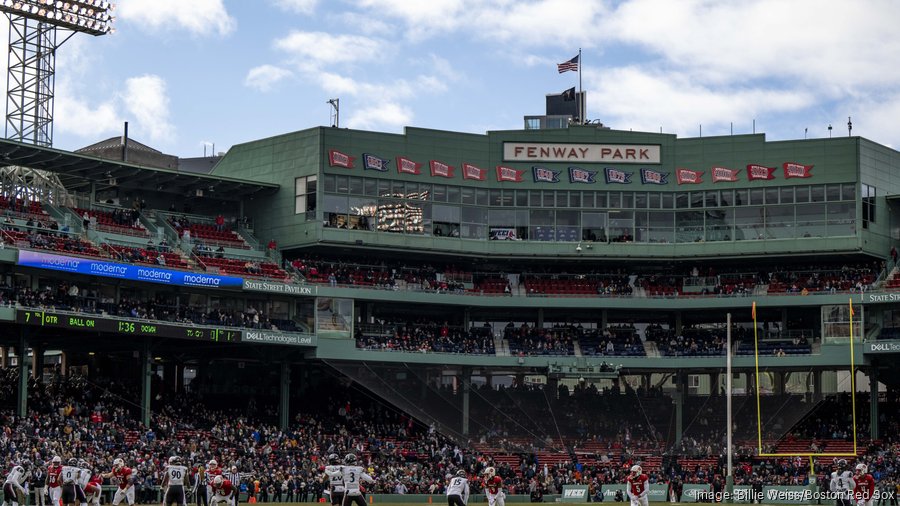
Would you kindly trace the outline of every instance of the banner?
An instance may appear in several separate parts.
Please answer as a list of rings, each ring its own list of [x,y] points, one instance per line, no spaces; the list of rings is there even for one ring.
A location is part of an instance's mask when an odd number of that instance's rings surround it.
[[[759,180],[770,180],[774,179],[774,175],[775,167],[769,167],[753,164],[747,164],[748,181]]]
[[[807,178],[811,177],[811,171],[814,165],[807,165],[791,162],[785,162],[783,165],[784,175],[785,179],[794,178]]]
[[[524,171],[498,165],[496,169],[497,182],[507,181],[516,182],[521,182]]]
[[[563,485],[562,491],[561,502],[574,502],[583,503],[588,502],[588,485],[567,485]]]
[[[365,153],[363,154],[364,164],[364,170],[376,170],[382,172],[386,172],[388,169],[389,160],[381,158],[375,155]]]
[[[242,288],[244,279],[238,277],[207,274],[172,270],[140,265],[122,264],[96,259],[89,259],[24,250],[19,251],[18,265],[22,266],[104,277],[180,286],[187,286],[211,288]]]
[[[333,167],[337,166],[347,168],[354,168],[353,161],[354,163],[355,158],[336,150],[329,150],[329,165]]]
[[[462,163],[463,173],[463,178],[469,180],[473,180],[484,181],[486,177],[486,169],[482,169],[476,166],[466,163]]]
[[[641,180],[642,184],[647,184],[664,185],[668,183],[667,179],[670,173],[665,172],[661,172],[649,169],[641,169],[640,173],[641,175]]]
[[[630,184],[633,173],[625,172],[617,169],[611,168],[604,168],[606,183],[609,184],[615,183],[618,184]]]
[[[579,168],[580,167],[568,167],[570,183],[577,183],[592,184],[596,182],[595,177],[598,172],[596,171],[591,171]]]
[[[243,282],[243,290],[298,295],[315,295],[317,292],[317,285],[312,285],[306,286],[259,280],[245,278]]]
[[[739,171],[736,169],[731,169],[724,167],[720,167],[716,166],[711,168],[711,172],[712,178],[713,183],[722,182],[734,182],[738,181],[738,177]]]
[[[396,161],[397,159],[397,167],[398,173],[406,173],[410,174],[419,175],[420,173],[420,169],[422,164],[406,158],[397,156]]]
[[[532,166],[533,173],[533,177],[535,182],[546,182],[555,183],[559,182],[559,176],[560,172],[543,167],[539,166]]]
[[[453,178],[454,172],[454,167],[448,165],[442,162],[435,160],[430,160],[430,168],[432,177],[436,177]]]
[[[680,168],[676,168],[676,177],[678,185],[685,184],[697,184],[702,183],[702,177],[703,171],[697,171],[688,169]]]
[[[316,346],[317,342],[316,336],[311,334],[306,334],[264,330],[255,330],[245,329],[243,332],[243,341],[267,344],[277,344],[299,346]]]

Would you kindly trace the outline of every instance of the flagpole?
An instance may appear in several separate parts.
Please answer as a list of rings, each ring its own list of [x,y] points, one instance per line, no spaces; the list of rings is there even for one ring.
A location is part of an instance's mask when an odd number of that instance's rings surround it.
[[[582,91],[582,70],[583,66],[582,51],[579,47],[578,60],[579,63],[578,68],[579,81],[578,104],[578,108],[579,120],[580,124],[585,124],[584,111],[584,103]]]

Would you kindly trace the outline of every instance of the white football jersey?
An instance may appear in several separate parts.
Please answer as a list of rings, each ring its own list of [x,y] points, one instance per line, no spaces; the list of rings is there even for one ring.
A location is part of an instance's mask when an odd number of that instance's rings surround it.
[[[91,470],[84,468],[78,468],[78,475],[77,484],[83,488],[87,486],[90,481],[91,475],[92,475]]]
[[[6,478],[6,483],[11,483],[21,485],[25,479],[26,473],[23,467],[17,465],[12,468],[10,472]]]
[[[374,480],[367,474],[365,472],[363,468],[359,466],[343,466],[342,469],[344,489],[345,495],[353,496],[361,494],[360,487],[361,482],[374,483]]]
[[[168,465],[165,470],[165,473],[168,485],[181,485],[183,486],[188,475],[188,470],[186,466],[180,465]]]
[[[838,472],[833,472],[831,477],[830,490],[833,492],[839,493],[843,498],[849,498],[851,492],[855,487],[855,481],[853,478],[852,473],[848,470]]]
[[[62,469],[60,475],[61,482],[64,484],[73,484],[77,482],[79,477],[79,473],[80,469],[74,466],[62,466]]]
[[[459,495],[466,503],[469,495],[469,490],[468,479],[461,477],[454,477],[450,479],[447,489],[447,496],[455,495]]]
[[[344,487],[342,466],[338,465],[330,465],[325,467],[325,472],[329,479],[329,484],[331,492],[344,492]]]

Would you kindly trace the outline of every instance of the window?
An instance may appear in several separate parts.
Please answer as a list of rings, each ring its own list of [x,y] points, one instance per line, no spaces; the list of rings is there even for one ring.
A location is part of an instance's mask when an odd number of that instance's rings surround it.
[[[295,178],[295,214],[306,214],[313,213],[311,217],[313,217],[316,210],[316,203],[317,175]]]
[[[870,223],[875,223],[876,219],[876,204],[875,200],[876,196],[876,188],[873,186],[865,184],[861,184],[862,208],[862,221],[863,229],[868,229]]]

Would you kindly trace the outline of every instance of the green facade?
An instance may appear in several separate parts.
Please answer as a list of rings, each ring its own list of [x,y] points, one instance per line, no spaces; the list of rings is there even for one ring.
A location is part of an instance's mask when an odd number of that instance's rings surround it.
[[[234,146],[213,173],[280,184],[278,194],[246,203],[245,211],[255,220],[257,235],[264,240],[275,238],[283,250],[325,244],[442,252],[457,255],[532,257],[578,256],[604,258],[677,258],[780,255],[864,252],[883,256],[889,247],[889,212],[884,197],[897,192],[900,153],[857,137],[767,142],[763,134],[679,139],[675,135],[607,130],[587,126],[553,130],[496,131],[482,135],[409,128],[402,135],[331,128],[316,128]],[[659,146],[659,163],[586,162],[581,160],[552,162],[511,161],[504,159],[504,143]],[[317,178],[314,210],[298,209],[297,179],[309,176]],[[772,180],[747,180],[749,164],[774,167]],[[782,165],[787,161],[812,167],[808,177],[786,178]],[[572,166],[596,173],[594,183],[570,182],[568,170]],[[389,161],[385,172],[364,169],[364,153]],[[641,168],[668,175],[666,184],[642,184]],[[607,168],[630,173],[629,184],[608,183],[603,176]],[[735,169],[736,181],[712,182],[712,167]],[[701,183],[678,184],[677,169],[701,171]],[[534,165],[557,172],[559,182],[534,181]],[[497,166],[521,170],[521,181],[498,181]],[[454,167],[452,177],[433,176],[428,164],[433,160]],[[330,163],[329,152],[334,150],[354,158],[351,169]],[[399,173],[397,165],[399,156],[420,164],[419,174]],[[484,180],[464,179],[463,163],[484,169]],[[492,241],[488,239],[506,228],[525,241]],[[872,203],[863,210],[863,185],[877,189]],[[576,253],[572,242],[600,243]],[[403,213],[398,222],[396,208]]]

